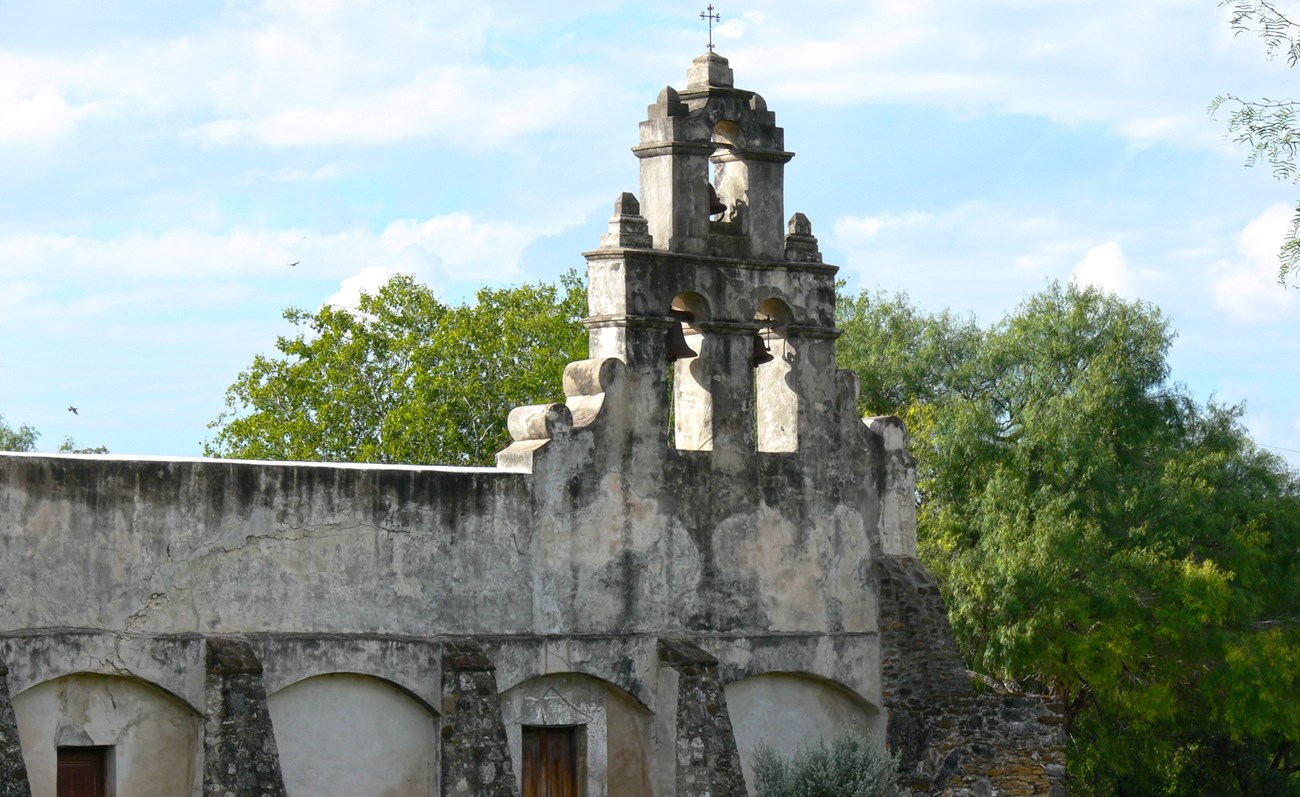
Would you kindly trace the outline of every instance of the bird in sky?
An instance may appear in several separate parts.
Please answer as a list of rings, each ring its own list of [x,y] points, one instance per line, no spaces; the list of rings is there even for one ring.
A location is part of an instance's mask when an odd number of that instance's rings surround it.
[[[291,267],[295,267],[302,261],[296,261],[287,265]]]
[[[69,412],[73,413],[75,415],[79,415],[77,407],[73,406],[70,406],[67,408]]]

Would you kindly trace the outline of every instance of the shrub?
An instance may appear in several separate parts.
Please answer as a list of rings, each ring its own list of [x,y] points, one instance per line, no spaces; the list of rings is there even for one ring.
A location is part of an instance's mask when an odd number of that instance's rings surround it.
[[[767,745],[761,744],[756,748],[753,768],[758,797],[899,797],[903,794],[897,782],[897,758],[889,754],[881,744],[852,732],[844,732],[836,736],[829,747],[823,738],[802,746],[788,761]]]

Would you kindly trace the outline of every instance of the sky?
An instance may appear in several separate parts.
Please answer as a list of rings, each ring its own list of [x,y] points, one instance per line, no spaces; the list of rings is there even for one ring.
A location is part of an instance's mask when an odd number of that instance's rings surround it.
[[[123,0],[113,3],[0,0],[0,411],[9,425],[30,424],[41,433],[37,448],[52,452],[65,437],[118,454],[198,456],[238,372],[292,330],[281,311],[345,302],[396,273],[412,273],[449,302],[470,300],[478,286],[555,279],[597,246],[618,193],[638,189],[637,126],[665,84],[684,88],[687,68],[708,42],[700,3],[465,0]],[[952,309],[991,323],[1052,281],[1089,283],[1158,306],[1179,334],[1171,352],[1172,376],[1200,400],[1243,405],[1253,437],[1300,466],[1300,289],[1278,286],[1275,261],[1300,190],[1242,162],[1247,154],[1206,111],[1215,95],[1288,97],[1298,73],[1267,57],[1258,38],[1234,34],[1215,0],[887,0],[753,0],[718,7],[717,52],[730,60],[738,86],[762,93],[796,156],[786,167],[786,211],[807,214],[827,262],[837,264],[850,289],[902,290],[926,310]]]

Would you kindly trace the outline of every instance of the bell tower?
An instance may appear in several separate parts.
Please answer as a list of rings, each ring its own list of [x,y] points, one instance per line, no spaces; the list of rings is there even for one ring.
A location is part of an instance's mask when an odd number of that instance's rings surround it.
[[[726,59],[712,51],[695,59],[689,71],[687,89],[680,93],[666,86],[640,126],[640,143],[633,151],[641,161],[641,196],[655,248],[683,253],[782,260],[783,167],[794,155],[784,150],[784,134],[759,94],[733,87],[733,73]]]
[[[784,167],[794,155],[784,149],[784,133],[760,94],[735,87],[727,58],[710,51],[693,60],[683,92],[665,86],[640,125],[639,143],[632,151],[640,161],[640,196],[621,194],[599,249],[588,253],[591,358],[618,358],[628,365],[632,429],[638,445],[713,452],[715,464],[733,464],[756,452],[789,453],[811,449],[817,438],[834,439],[844,423],[860,425],[853,407],[857,386],[851,374],[836,375],[834,354],[835,266],[824,264],[808,219],[799,212],[785,220]]]

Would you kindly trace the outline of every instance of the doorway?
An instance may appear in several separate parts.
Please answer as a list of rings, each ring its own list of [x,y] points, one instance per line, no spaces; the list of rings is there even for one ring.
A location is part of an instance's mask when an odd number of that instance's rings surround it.
[[[57,751],[57,782],[56,791],[57,797],[108,797],[107,786],[109,747],[59,747]]]
[[[580,797],[578,788],[579,726],[558,727],[554,726],[523,726],[522,731],[522,797]]]

